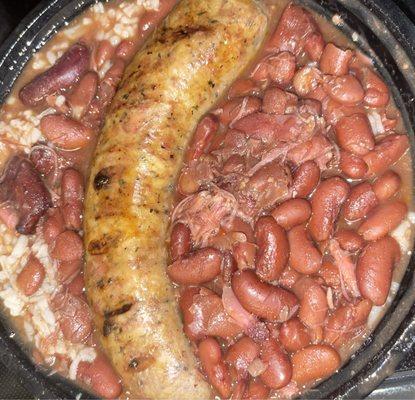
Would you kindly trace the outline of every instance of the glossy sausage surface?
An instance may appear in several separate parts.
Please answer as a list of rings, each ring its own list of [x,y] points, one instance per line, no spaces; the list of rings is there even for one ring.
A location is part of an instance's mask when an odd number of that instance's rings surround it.
[[[126,70],[119,89],[109,110],[96,150],[87,187],[85,208],[86,288],[101,342],[112,363],[121,376],[125,387],[134,397],[159,398],[204,399],[212,396],[212,391],[197,369],[194,355],[185,337],[172,287],[166,274],[168,254],[165,245],[173,196],[173,189],[186,147],[200,118],[210,109],[216,100],[254,57],[266,33],[268,19],[253,0],[185,0],[180,2],[133,60]]]

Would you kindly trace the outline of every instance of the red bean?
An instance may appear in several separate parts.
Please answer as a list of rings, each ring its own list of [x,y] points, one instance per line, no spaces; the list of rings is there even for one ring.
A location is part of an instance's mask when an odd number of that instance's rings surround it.
[[[75,274],[76,274],[81,270],[82,266],[82,259],[77,259],[73,261],[61,261],[58,263],[57,274],[57,279],[59,283],[63,283],[67,282],[73,278]]]
[[[61,212],[59,208],[52,208],[47,218],[43,224],[43,236],[47,244],[52,248],[57,237],[61,233],[65,230],[64,224],[64,220]]]
[[[401,181],[402,183],[400,176],[396,172],[389,170],[375,181],[373,184],[373,190],[377,198],[380,202],[384,202],[392,197],[397,193],[401,186]]]
[[[62,261],[73,261],[81,259],[83,255],[83,244],[82,240],[78,234],[70,230],[66,230],[58,235],[56,239],[55,244],[51,253],[51,256],[57,260]]]
[[[241,337],[236,343],[229,347],[228,351],[225,358],[226,362],[235,367],[238,372],[243,373],[247,371],[250,365],[259,355],[259,345],[250,338],[246,336]]]
[[[260,376],[261,380],[269,387],[272,389],[278,389],[284,387],[290,382],[292,374],[292,368],[290,360],[288,356],[276,341],[272,339],[268,339],[261,343],[261,360],[267,367],[265,371]]]
[[[287,97],[285,91],[277,87],[272,87],[267,89],[264,93],[263,99],[262,106],[261,110],[266,113],[273,114],[284,114],[285,110],[287,106]]]
[[[365,217],[378,203],[378,201],[374,192],[371,185],[367,182],[363,182],[351,188],[348,198],[345,203],[343,208],[343,212],[344,218],[350,221],[358,220]]]
[[[288,238],[290,250],[289,263],[292,268],[303,274],[312,274],[317,272],[321,266],[322,260],[322,256],[319,250],[314,245],[310,239],[305,224],[301,225],[297,225],[288,232]]]
[[[332,235],[335,223],[342,205],[346,199],[349,193],[349,185],[341,177],[333,177],[321,182],[317,188],[311,200],[312,214],[309,224],[309,230],[314,240],[319,241],[323,241],[328,239]]]
[[[242,97],[249,96],[258,95],[260,90],[256,83],[251,79],[247,78],[249,79],[240,79],[234,82],[229,90],[228,94],[228,98],[231,99],[237,97]]]
[[[91,387],[95,394],[96,394],[100,397],[111,399],[118,398],[122,391],[122,386],[119,378],[115,372],[107,358],[99,353],[92,363],[80,362],[77,373],[77,378],[84,382]]]
[[[392,165],[398,161],[401,157],[409,148],[409,141],[406,135],[391,134],[387,136],[375,145],[375,148],[363,157],[364,160],[368,166],[368,175],[377,175],[387,170]]]
[[[289,246],[286,234],[283,228],[281,228],[271,216],[264,216],[259,218],[255,226],[255,235],[258,248],[256,260],[256,274],[262,279],[269,282],[277,279],[285,267],[288,260],[289,252]]]
[[[93,61],[95,69],[100,69],[106,61],[109,61],[114,55],[115,50],[110,41],[106,40],[103,40],[98,43],[98,46],[93,57]]]
[[[348,49],[344,50],[329,42],[325,47],[322,54],[320,61],[320,69],[324,74],[340,76],[348,73],[349,64],[353,56],[353,52]]]
[[[26,264],[17,276],[16,283],[20,291],[26,296],[30,296],[37,292],[37,291],[41,286],[44,280],[45,275],[45,271],[44,267],[40,261],[34,256],[30,256],[30,257]]]
[[[295,270],[288,266],[289,267],[285,268],[280,277],[278,281],[278,284],[284,288],[289,289],[293,287],[297,280],[299,280],[301,276],[302,275]]]
[[[293,186],[292,184],[293,197],[297,197],[304,198],[311,194],[317,185],[320,179],[320,169],[317,164],[312,159],[301,164],[298,168],[294,173],[293,178]]]
[[[72,116],[76,119],[80,119],[83,117],[96,94],[98,86],[99,78],[97,72],[90,71],[83,76],[79,82],[75,87],[68,97],[68,101],[71,107],[72,111]]]
[[[367,218],[358,229],[358,233],[366,240],[377,240],[385,236],[398,226],[406,216],[408,209],[405,203],[401,201],[393,201],[393,202],[382,204],[377,207],[371,212]]]
[[[239,217],[235,217],[230,221],[225,223],[227,224],[222,224],[221,226],[227,233],[232,232],[239,232],[244,233],[246,237],[248,242],[254,242],[255,240],[254,233],[252,228],[251,225],[240,218]]]
[[[313,67],[306,66],[297,71],[293,79],[293,86],[296,94],[300,96],[305,97],[311,92],[316,89],[320,82],[321,78],[321,72],[317,68]]]
[[[248,387],[244,394],[244,399],[255,400],[263,400],[268,398],[270,390],[262,383],[260,379],[255,379],[257,380],[251,380],[248,385]]]
[[[233,255],[237,264],[238,270],[251,269],[255,269],[255,263],[257,250],[258,246],[253,243],[247,242],[238,242],[233,245]]]
[[[285,230],[289,230],[295,226],[307,222],[311,215],[311,207],[308,201],[303,199],[297,198],[299,199],[291,199],[286,201],[282,203],[273,210],[271,214],[280,226],[282,226]]]
[[[304,49],[309,58],[313,61],[317,61],[321,58],[325,44],[323,37],[320,32],[316,32],[312,33],[308,36],[304,45]]]
[[[340,161],[339,166],[343,174],[350,178],[355,179],[360,179],[364,177],[367,173],[368,167],[365,161],[361,158],[355,155],[345,151],[341,151],[340,156]]]
[[[231,100],[223,105],[222,112],[219,117],[221,124],[233,126],[236,121],[261,109],[261,101],[259,98],[251,96],[241,98],[236,98]]]
[[[38,106],[44,99],[48,95],[69,87],[75,83],[83,74],[87,70],[89,63],[89,50],[85,45],[77,43],[71,46],[55,64],[49,69],[36,77],[22,88],[19,93],[19,97],[26,106]]]
[[[199,344],[198,349],[199,356],[203,369],[207,376],[209,381],[212,385],[219,393],[222,398],[229,398],[232,392],[231,385],[231,380],[228,368],[227,368],[222,359],[222,355],[220,347],[217,341],[212,338],[206,338]]]
[[[308,328],[316,328],[322,325],[327,315],[328,308],[327,297],[326,293],[321,286],[314,280],[307,277],[303,277],[295,283],[292,289],[295,294],[300,300],[299,318]]]
[[[322,265],[318,273],[319,276],[323,278],[324,282],[327,286],[329,286],[335,290],[336,291],[341,288],[341,282],[338,268],[333,262],[326,260],[325,260]]]
[[[82,228],[82,216],[84,192],[83,177],[78,171],[72,168],[68,168],[62,173],[61,188],[61,193],[62,213],[67,228],[70,229],[78,230]]]
[[[254,81],[270,80],[281,86],[286,86],[290,84],[293,78],[295,72],[296,64],[295,56],[291,53],[284,50],[276,55],[269,56],[260,62],[254,71],[251,76]]]
[[[331,375],[340,367],[341,361],[339,354],[331,347],[327,345],[311,345],[295,353],[292,357],[293,374],[292,379],[300,385],[305,385],[314,382],[314,381],[326,378]]]
[[[67,286],[68,290],[72,295],[80,297],[84,294],[85,290],[85,283],[84,278],[82,273],[79,273],[79,274],[75,276]]]
[[[297,309],[297,299],[293,294],[288,291],[260,281],[253,271],[245,270],[234,274],[232,278],[232,288],[236,296],[244,308],[248,311],[260,317],[271,321],[278,320],[288,320]]]
[[[392,278],[393,267],[400,257],[400,249],[397,241],[388,235],[376,241],[369,243],[363,250],[357,262],[356,274],[359,289],[363,297],[372,301],[375,305],[380,306],[386,302],[388,296]]]
[[[32,162],[39,173],[45,176],[49,175],[53,171],[56,175],[57,161],[57,155],[53,149],[47,146],[42,146],[36,147],[36,146],[31,149],[29,157]]]
[[[122,60],[127,62],[131,60],[131,59],[134,55],[137,49],[136,48],[136,44],[134,41],[130,40],[124,40],[119,43],[115,50],[115,57],[122,59]]]
[[[349,105],[354,105],[359,103],[363,100],[364,96],[364,91],[361,85],[357,79],[352,75],[348,74],[340,77],[332,77],[326,76],[325,81],[324,88],[331,97],[335,100],[342,104]]]
[[[295,352],[307,346],[311,343],[311,339],[309,334],[305,326],[301,322],[298,318],[292,318],[282,324],[280,330],[278,339],[286,350],[289,352]]]
[[[217,130],[219,125],[217,119],[212,115],[207,115],[200,121],[197,127],[186,154],[186,161],[189,162],[192,160],[197,160],[204,152],[210,140]]]
[[[173,226],[170,241],[170,255],[172,260],[174,261],[181,257],[185,255],[190,251],[191,247],[191,233],[189,227],[182,223],[178,223]]]
[[[376,108],[383,107],[387,105],[389,101],[389,91],[387,85],[383,81],[370,67],[365,67],[358,70],[357,74],[365,90],[364,102],[367,106]]]
[[[64,150],[76,150],[86,146],[90,141],[93,136],[93,132],[88,128],[79,122],[62,115],[55,115],[47,115],[42,118],[40,122],[40,130],[45,137],[56,146]]]
[[[339,244],[341,248],[345,250],[353,253],[359,251],[363,248],[364,244],[364,240],[355,230],[342,228],[336,232],[335,237]]]
[[[181,284],[199,284],[208,282],[220,274],[221,269],[222,255],[219,250],[207,247],[196,251],[183,258],[179,259],[175,261],[167,267],[167,273],[174,282]]]
[[[343,149],[359,156],[363,156],[373,149],[375,144],[374,138],[370,124],[366,115],[360,114],[352,114],[354,115],[342,117],[335,127],[336,136],[339,144]]]

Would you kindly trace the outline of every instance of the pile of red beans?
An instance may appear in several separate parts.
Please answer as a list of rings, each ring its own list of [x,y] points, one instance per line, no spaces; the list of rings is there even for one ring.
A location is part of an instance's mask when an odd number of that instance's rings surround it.
[[[186,336],[195,344],[204,374],[222,398],[266,398],[271,394],[283,399],[333,374],[341,365],[341,348],[363,335],[372,305],[380,306],[387,302],[393,271],[401,256],[400,246],[390,234],[407,216],[408,206],[401,198],[402,172],[391,168],[408,149],[408,137],[393,131],[397,124],[397,115],[390,103],[388,88],[363,57],[354,51],[325,42],[312,16],[302,8],[291,4],[285,9],[275,33],[271,36],[258,63],[247,78],[237,80],[230,89],[227,100],[200,121],[189,147],[177,187],[177,203],[172,215],[170,246],[171,263],[167,269],[168,276],[179,286],[180,302]],[[368,116],[374,112],[381,122],[380,132],[374,132]]]

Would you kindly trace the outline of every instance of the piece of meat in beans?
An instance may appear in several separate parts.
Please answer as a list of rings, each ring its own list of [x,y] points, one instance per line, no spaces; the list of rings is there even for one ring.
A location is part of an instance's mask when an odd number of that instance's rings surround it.
[[[347,74],[349,69],[349,65],[351,60],[353,56],[353,52],[349,49],[344,50],[332,43],[328,43],[325,47],[322,53],[320,60],[320,68],[323,73],[329,75],[334,75],[338,76]]]

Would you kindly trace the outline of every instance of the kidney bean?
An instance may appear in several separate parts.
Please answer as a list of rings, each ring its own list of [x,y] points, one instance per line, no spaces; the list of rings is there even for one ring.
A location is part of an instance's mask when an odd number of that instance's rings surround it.
[[[82,240],[78,234],[70,230],[66,230],[58,235],[55,241],[55,244],[51,253],[52,257],[59,261],[73,261],[81,259],[83,255],[83,244]]]
[[[311,215],[311,207],[308,201],[300,198],[295,199],[290,199],[282,203],[273,210],[271,214],[276,221],[281,226],[286,230],[289,230],[295,226],[307,222]]]
[[[204,152],[208,144],[212,137],[216,132],[219,126],[219,124],[215,116],[209,114],[203,118],[201,120],[198,125],[189,145],[186,155],[186,161],[189,162],[192,160],[197,160]]]
[[[210,337],[201,342],[198,347],[198,352],[200,361],[209,381],[218,392],[222,398],[229,398],[232,392],[231,385],[231,380],[228,368],[226,366],[223,361],[220,346],[216,340]]]
[[[118,398],[122,391],[122,386],[119,378],[106,357],[99,353],[92,363],[82,362],[79,364],[77,372],[77,378],[84,382],[91,387],[95,394],[106,399],[111,399]]]
[[[52,250],[56,237],[60,234],[65,230],[63,217],[61,212],[59,208],[52,208],[42,227],[43,229],[43,236],[46,242]]]
[[[335,223],[342,205],[345,201],[349,193],[349,186],[346,181],[339,177],[332,177],[321,182],[314,193],[311,201],[312,215],[310,219],[308,228],[313,239],[317,241],[323,241],[328,239],[332,235]]]
[[[287,289],[291,289],[297,280],[299,280],[301,276],[298,272],[288,266],[289,267],[285,268],[280,277],[279,276],[278,284],[283,287]]]
[[[233,245],[233,255],[237,264],[238,270],[251,269],[255,269],[255,263],[257,250],[258,246],[253,243],[247,242],[238,242]]]
[[[30,296],[37,292],[37,291],[41,286],[44,280],[45,275],[45,271],[44,267],[40,261],[34,256],[30,256],[29,259],[24,267],[17,276],[16,283],[20,291],[26,296]]]
[[[325,284],[328,286],[332,287],[336,292],[340,289],[341,285],[341,282],[338,268],[333,262],[326,260],[324,260],[320,269],[318,272],[318,275],[323,278]]]
[[[228,94],[228,98],[231,99],[237,97],[241,97],[258,95],[260,91],[260,89],[255,82],[251,79],[247,78],[242,78],[244,79],[239,79],[234,82],[230,88]]]
[[[350,62],[353,56],[353,52],[348,49],[344,50],[338,47],[332,43],[328,43],[325,47],[321,56],[320,63],[320,69],[324,74],[340,76],[342,75],[346,75],[348,72]]]
[[[92,332],[93,328],[90,313],[90,309],[87,303],[79,297],[74,296],[68,292],[64,293],[61,292],[56,294],[51,301],[52,310],[54,311],[62,331],[64,338],[73,343],[85,343]]]
[[[286,86],[290,84],[293,78],[295,72],[296,64],[295,56],[291,53],[287,51],[283,51],[277,54],[269,56],[260,62],[251,75],[251,78],[256,81],[270,80],[281,86]]]
[[[270,390],[262,383],[260,379],[256,379],[254,380],[250,380],[250,381],[246,390],[243,397],[244,399],[255,400],[263,400],[267,398],[268,398]]]
[[[300,225],[297,225],[288,232],[289,249],[290,247],[289,263],[292,268],[303,274],[312,274],[318,271],[322,262],[322,256],[319,250],[314,245],[310,239],[306,228],[304,224]]]
[[[245,309],[259,317],[264,318],[270,321],[283,319],[284,320],[289,319],[297,309],[298,302],[296,297],[290,292],[275,286],[260,281],[253,271],[249,270],[244,270],[234,274],[232,278],[232,288],[237,298]]]
[[[358,233],[366,240],[377,240],[389,233],[399,225],[406,216],[408,209],[405,203],[401,201],[394,201],[389,203],[380,205],[373,210],[358,229]]]
[[[371,185],[367,182],[363,182],[355,186],[353,186],[345,203],[343,209],[343,214],[345,219],[351,221],[355,221],[360,219],[366,216],[370,210],[371,210],[379,203],[374,192]]]
[[[335,100],[329,96],[326,96],[322,101],[322,107],[323,115],[326,120],[326,123],[335,126],[342,117],[346,116],[350,116],[354,114],[365,114],[366,112],[362,102],[356,105],[349,105],[343,104]]]
[[[295,294],[300,300],[299,318],[307,327],[312,328],[322,326],[327,315],[328,308],[327,297],[326,293],[321,286],[314,280],[308,277],[303,277],[295,283],[292,289]]]
[[[336,350],[329,346],[320,344],[321,345],[311,345],[302,349],[293,355],[291,359],[292,363],[293,371],[292,379],[299,385],[305,385],[314,382],[314,381],[326,378],[331,375],[340,367],[341,361],[340,357]]]
[[[301,322],[298,318],[292,318],[282,324],[280,330],[278,338],[284,348],[289,352],[295,352],[311,344],[311,339],[309,334],[305,326]]]
[[[320,169],[314,160],[309,160],[302,163],[294,173],[293,178],[293,183],[292,187],[293,197],[297,197],[304,198],[311,194],[317,185],[320,179]]]
[[[208,248],[199,249],[183,258],[179,259],[175,261],[167,267],[167,273],[174,282],[181,284],[199,284],[208,282],[218,275],[219,275],[221,270],[222,256],[221,252],[217,249],[208,247]]]
[[[348,305],[340,307],[333,312],[333,314],[328,317],[324,330],[324,338],[325,342],[335,347],[340,347],[345,341],[354,337],[357,329],[366,323],[368,317],[372,307],[371,301],[364,299],[356,305]]]
[[[83,263],[82,259],[75,259],[77,260],[69,261],[59,261],[58,263],[57,274],[57,281],[60,283],[65,283],[71,280],[74,276],[76,274],[81,270]]]
[[[131,40],[122,40],[118,45],[115,50],[115,57],[122,59],[122,60],[127,62],[132,59],[137,49],[136,48],[136,44]]]
[[[340,159],[339,166],[343,174],[350,178],[355,179],[360,179],[364,177],[367,173],[368,167],[365,161],[361,158],[355,155],[345,151],[341,151],[340,155]]]
[[[366,115],[360,114],[354,114],[350,116],[345,116],[339,120],[335,127],[336,136],[339,144],[343,149],[359,156],[363,156],[373,149],[375,144],[373,133],[370,124]]]
[[[244,375],[247,371],[249,366],[259,355],[259,345],[250,338],[246,336],[241,337],[236,343],[229,347],[225,359],[225,361],[236,368],[239,373]]]
[[[261,110],[266,113],[271,114],[284,114],[287,106],[287,97],[285,91],[277,87],[269,87],[264,93]]]
[[[345,250],[353,253],[361,250],[364,245],[364,241],[362,237],[355,231],[351,229],[341,228],[335,233],[335,238],[338,242],[341,248]]]
[[[75,150],[83,147],[87,145],[93,135],[92,131],[79,122],[62,115],[55,115],[47,115],[42,118],[40,122],[40,130],[45,137],[56,146],[64,150]]]
[[[68,229],[78,230],[82,228],[82,216],[84,192],[83,177],[78,171],[72,168],[68,168],[62,173],[61,188],[61,201],[63,218]]]
[[[392,134],[385,137],[379,142],[376,144],[374,149],[363,157],[364,160],[368,166],[368,175],[376,175],[381,173],[388,169],[392,165],[399,160],[402,155],[408,150],[409,145],[409,141],[406,135]]]
[[[68,101],[71,107],[73,119],[74,118],[78,120],[82,118],[86,112],[90,104],[94,98],[96,94],[98,86],[99,80],[98,74],[93,71],[88,71],[80,80],[68,97]]]
[[[261,109],[261,99],[252,96],[248,96],[243,98],[236,98],[231,100],[224,105],[222,109],[222,112],[219,117],[221,123],[225,125],[230,124],[231,128],[236,121]]]
[[[171,234],[170,243],[170,258],[174,261],[185,255],[190,251],[191,247],[191,235],[190,230],[187,225],[182,223],[178,223],[173,226]]]
[[[372,187],[375,194],[379,202],[383,202],[391,198],[397,193],[400,188],[402,182],[400,177],[395,171],[389,170],[380,177],[373,183]]]
[[[98,43],[97,49],[94,53],[93,58],[93,65],[96,70],[100,69],[104,64],[107,61],[112,60],[110,59],[114,56],[115,50],[115,49],[112,45],[109,40],[104,39]]]
[[[304,45],[304,49],[309,58],[313,61],[318,61],[321,57],[325,46],[325,42],[320,32],[313,32],[308,36]]]
[[[300,99],[298,103],[298,110],[300,114],[305,114],[307,117],[308,115],[321,116],[322,114],[322,105],[320,101],[314,99],[308,98],[304,99]]]
[[[254,242],[255,240],[254,232],[250,224],[247,222],[238,217],[234,217],[229,222],[228,220],[221,224],[221,226],[224,230],[224,231],[228,233],[231,232],[239,232],[244,233],[246,237],[248,242]]]
[[[256,260],[256,274],[262,279],[269,282],[277,279],[285,267],[288,260],[289,252],[289,246],[286,234],[283,228],[270,216],[263,216],[258,219],[255,226],[255,235],[258,248]]]
[[[316,89],[320,82],[321,78],[321,72],[317,68],[313,67],[306,66],[298,70],[295,74],[293,78],[293,86],[296,94],[300,96],[305,97],[311,92]]]
[[[338,77],[325,76],[324,81],[324,88],[329,95],[335,100],[342,104],[350,105],[354,105],[361,102],[364,97],[364,91],[360,83],[353,75],[348,74]]]
[[[78,273],[71,281],[67,286],[68,290],[72,295],[80,297],[84,294],[85,290],[85,283],[84,278],[82,273]]]
[[[49,174],[53,171],[56,173],[56,170],[58,161],[58,157],[54,150],[50,147],[41,145],[42,146],[36,146],[32,147],[29,157],[35,167],[39,173],[45,176]]]
[[[261,380],[269,387],[272,389],[278,389],[284,387],[290,382],[292,374],[292,368],[290,359],[278,343],[272,339],[268,339],[261,343],[261,360],[267,367],[265,371],[260,376]]]
[[[27,106],[38,106],[44,99],[48,95],[69,87],[75,83],[85,73],[88,68],[90,54],[88,48],[82,44],[78,43],[71,46],[55,64],[46,71],[36,77],[22,88],[19,93],[20,100]]]
[[[386,302],[388,296],[392,278],[392,274],[395,263],[399,262],[400,254],[400,249],[397,241],[388,235],[376,241],[369,243],[363,250],[358,260],[357,264],[356,273],[359,289],[363,297],[372,301],[375,305],[380,306]]]
[[[196,341],[204,337],[203,327],[194,324],[195,316],[191,309],[194,300],[194,296],[198,295],[200,291],[200,287],[187,287],[181,292],[179,302],[179,306],[183,316],[183,328],[184,332],[188,338],[192,341]]]
[[[387,105],[389,101],[389,91],[387,86],[379,76],[369,67],[364,67],[356,70],[358,78],[359,78],[365,90],[364,102],[367,106],[376,108],[383,107]]]

